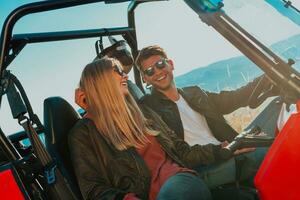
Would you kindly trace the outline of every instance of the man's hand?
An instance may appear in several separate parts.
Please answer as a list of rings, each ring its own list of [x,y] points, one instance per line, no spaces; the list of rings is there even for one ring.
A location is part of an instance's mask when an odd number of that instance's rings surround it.
[[[226,140],[221,143],[221,147],[224,148],[229,145],[229,142]]]
[[[252,147],[250,148],[244,148],[238,149],[233,152],[233,155],[237,155],[250,152],[254,151],[256,148]],[[228,141],[224,141],[221,143],[221,147],[224,148],[226,148],[229,144],[229,142]]]
[[[233,155],[237,155],[250,152],[255,151],[256,148],[252,147],[250,148],[246,148],[238,149],[235,151],[234,151]]]

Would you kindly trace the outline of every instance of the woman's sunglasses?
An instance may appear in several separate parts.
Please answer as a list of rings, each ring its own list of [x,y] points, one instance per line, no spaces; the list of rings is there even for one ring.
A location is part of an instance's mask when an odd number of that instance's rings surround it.
[[[113,70],[119,74],[119,75],[123,77],[123,76],[127,75],[126,74],[120,66],[116,65],[114,67],[113,65]]]
[[[142,72],[146,75],[149,76],[149,77],[154,75],[155,71],[154,67],[155,68],[156,67],[158,69],[162,69],[166,67],[167,65],[168,67],[168,59],[164,58],[162,58],[153,65],[149,67],[145,70]]]

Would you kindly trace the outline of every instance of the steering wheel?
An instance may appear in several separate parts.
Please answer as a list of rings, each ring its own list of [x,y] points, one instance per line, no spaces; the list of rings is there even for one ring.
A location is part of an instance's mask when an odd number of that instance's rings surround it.
[[[268,97],[278,95],[280,94],[280,89],[273,84],[269,78],[265,75],[261,76],[259,81],[248,99],[248,104],[250,108],[255,108],[257,107],[267,99]]]

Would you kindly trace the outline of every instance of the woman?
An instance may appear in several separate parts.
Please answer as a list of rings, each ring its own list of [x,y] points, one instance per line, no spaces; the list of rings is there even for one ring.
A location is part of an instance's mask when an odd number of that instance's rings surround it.
[[[74,168],[81,191],[85,199],[124,199],[128,200],[139,199],[211,199],[211,194],[206,186],[193,170],[188,169],[201,164],[210,164],[221,158],[221,147],[216,145],[196,146],[191,147],[186,143],[176,137],[165,125],[155,113],[144,107],[141,111],[128,91],[127,84],[128,76],[123,72],[120,64],[117,60],[109,58],[103,58],[87,65],[83,71],[80,81],[80,88],[77,92],[77,100],[87,112],[86,116],[77,122],[71,131],[69,138],[69,145]]]

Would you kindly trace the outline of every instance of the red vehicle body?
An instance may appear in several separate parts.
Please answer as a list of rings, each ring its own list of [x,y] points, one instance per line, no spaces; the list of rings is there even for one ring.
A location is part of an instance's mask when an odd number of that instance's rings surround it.
[[[57,98],[46,99],[45,108],[53,109],[46,106],[65,106],[60,114],[68,111],[72,119],[67,119],[67,123],[63,123],[65,119],[60,115],[54,116],[61,120],[59,128],[51,116],[42,123],[34,112],[24,89],[16,77],[10,73],[9,68],[10,64],[27,44],[34,43],[117,35],[121,35],[131,48],[133,56],[137,56],[138,49],[134,13],[139,4],[152,1],[145,1],[141,0],[131,1],[128,7],[128,26],[124,27],[104,28],[89,30],[84,30],[38,33],[24,34],[13,34],[12,31],[15,24],[22,17],[30,14],[98,2],[113,3],[125,2],[131,0],[68,0],[64,1],[56,0],[32,3],[22,6],[16,9],[7,17],[2,30],[0,45],[0,95],[0,102],[5,95],[8,97],[13,116],[25,130],[8,136],[0,129],[0,199],[82,199],[81,195],[76,182],[68,170],[64,158],[59,149],[57,153],[53,153],[52,148],[56,148],[56,144],[51,143],[52,135],[61,132],[67,132],[72,126],[79,116],[74,109]],[[282,100],[288,103],[296,103],[300,98],[300,75],[298,71],[291,67],[293,60],[286,62],[261,43],[222,11],[223,1],[195,0],[185,0],[186,4],[195,11],[203,22],[212,27],[246,56],[261,69],[262,69],[269,78],[282,92]],[[300,112],[291,116],[273,143],[255,179],[256,189],[260,199],[300,199],[299,184],[300,174],[299,170],[300,162],[300,155],[297,151],[300,143]],[[134,79],[138,89],[145,93],[140,74],[136,67],[134,67]],[[31,146],[27,147],[22,146],[21,141],[30,138]],[[46,135],[45,147],[39,138],[42,134]],[[264,97],[257,97],[256,102],[262,101]],[[48,195],[49,191],[56,195]],[[70,195],[65,195],[70,192]]]

